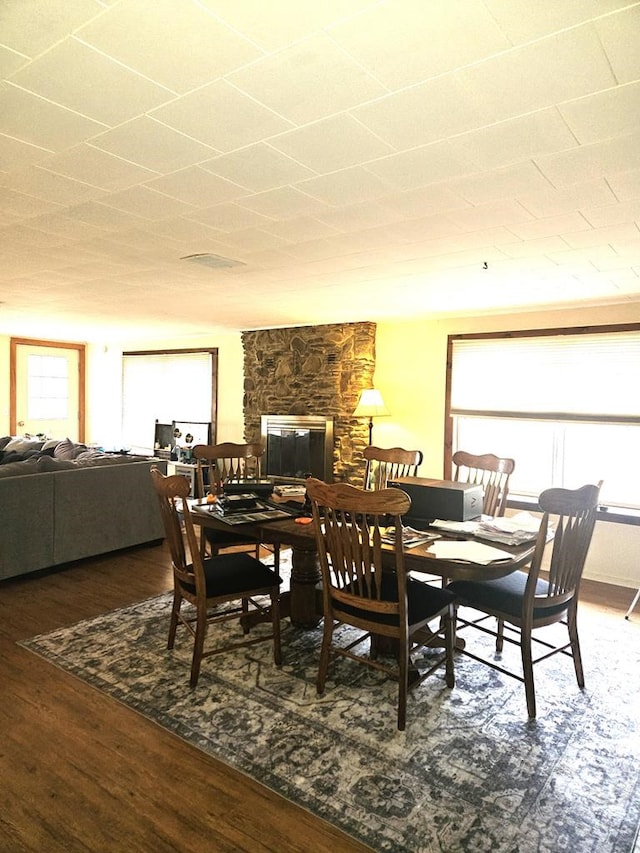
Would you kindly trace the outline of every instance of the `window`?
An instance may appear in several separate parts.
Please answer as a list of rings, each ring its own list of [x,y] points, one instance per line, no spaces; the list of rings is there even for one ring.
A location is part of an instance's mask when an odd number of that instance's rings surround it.
[[[154,443],[156,421],[170,425],[173,421],[212,423],[212,431],[215,436],[215,418],[217,367],[217,350],[191,350],[185,351],[123,353],[123,391],[122,438],[124,446],[151,449]]]
[[[491,452],[516,459],[516,468],[511,480],[510,493],[534,497],[550,486],[573,488],[603,479],[602,502],[617,507],[640,508],[638,451],[640,438],[640,326],[628,326],[518,332],[508,334],[451,336],[449,340],[447,418],[448,440],[453,452],[459,448],[475,453]]]
[[[69,400],[69,391],[68,362],[66,358],[62,357],[39,355],[31,355],[27,358],[28,388],[27,413],[29,420],[64,420],[68,418]]]

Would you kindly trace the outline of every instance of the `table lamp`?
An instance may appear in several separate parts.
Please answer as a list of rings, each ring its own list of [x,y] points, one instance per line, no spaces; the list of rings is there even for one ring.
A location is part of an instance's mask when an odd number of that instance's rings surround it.
[[[353,418],[369,418],[369,445],[372,444],[373,417],[387,416],[390,414],[386,407],[379,391],[374,388],[362,390],[356,409],[353,414]]]

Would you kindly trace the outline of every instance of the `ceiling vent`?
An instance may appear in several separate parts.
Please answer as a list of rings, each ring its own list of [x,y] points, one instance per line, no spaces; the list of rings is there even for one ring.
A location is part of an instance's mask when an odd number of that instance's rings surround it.
[[[209,253],[199,253],[181,257],[181,260],[189,261],[213,269],[223,269],[246,265],[243,262]]]

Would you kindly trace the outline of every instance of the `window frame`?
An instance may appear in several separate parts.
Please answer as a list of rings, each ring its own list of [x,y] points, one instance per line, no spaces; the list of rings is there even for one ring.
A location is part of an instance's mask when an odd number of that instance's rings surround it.
[[[188,348],[157,350],[144,350],[126,351],[122,353],[122,370],[124,378],[124,363],[125,357],[144,357],[153,358],[161,356],[179,357],[181,355],[208,354],[211,360],[211,407],[210,412],[211,434],[211,440],[214,445],[217,441],[218,382],[218,360],[219,352],[217,347],[197,347],[195,348]],[[121,419],[124,423],[124,383],[122,393],[122,408]],[[153,430],[153,421],[149,429]],[[151,438],[154,432],[150,432]]]
[[[444,439],[444,477],[451,480],[453,467],[452,460],[455,418],[465,414],[457,409],[455,415],[452,410],[452,392],[455,342],[463,340],[505,340],[517,338],[537,338],[555,336],[613,335],[628,332],[640,332],[640,323],[589,325],[591,326],[530,329],[508,331],[451,334],[447,337]],[[618,416],[613,419],[607,415],[580,413],[573,414],[548,412],[530,412],[531,419],[556,423],[582,423],[623,424],[640,425],[640,417],[632,416],[622,418]],[[640,524],[640,511],[632,507],[601,507],[601,517],[625,523]],[[475,412],[469,409],[466,415],[505,420],[512,418],[525,421],[526,412],[489,411]],[[513,508],[521,508],[538,502],[511,495],[507,505]]]

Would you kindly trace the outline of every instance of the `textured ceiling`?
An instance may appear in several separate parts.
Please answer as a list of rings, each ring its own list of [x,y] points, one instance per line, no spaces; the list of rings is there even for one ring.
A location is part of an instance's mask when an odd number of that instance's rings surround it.
[[[241,329],[456,313],[475,314],[550,306],[617,303],[640,298],[640,4],[607,0],[262,0],[1,0],[0,16],[0,332],[86,339],[124,335],[190,334],[217,328]],[[208,252],[240,263],[217,268],[180,259]]]

